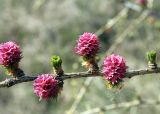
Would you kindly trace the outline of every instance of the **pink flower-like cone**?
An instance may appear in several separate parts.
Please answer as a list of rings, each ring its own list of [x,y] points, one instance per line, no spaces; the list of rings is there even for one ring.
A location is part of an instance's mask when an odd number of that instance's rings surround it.
[[[113,54],[105,58],[105,59],[103,63],[103,67],[102,71],[104,75],[104,78],[110,82],[110,83],[114,85],[119,83],[124,77],[126,70],[127,66],[126,68],[125,60],[123,59],[124,58],[118,55]]]
[[[137,0],[137,3],[141,5],[142,6],[146,6],[147,4],[147,0]]]
[[[81,56],[83,57],[84,62],[81,64],[86,68],[87,68],[89,72],[96,73],[99,69],[99,68],[96,62],[95,57],[98,51],[100,46],[99,45],[99,41],[96,35],[88,32],[85,32],[84,34],[80,36],[78,41],[77,42],[77,46],[75,48],[75,53],[76,53]]]
[[[79,54],[81,56],[88,57],[92,57],[96,55],[99,49],[99,43],[98,39],[96,35],[88,32],[85,32],[84,34],[80,36],[78,42],[77,41],[77,46],[75,48],[75,53]]]
[[[33,85],[34,87],[34,92],[39,98],[40,96],[40,100],[43,99],[48,100],[50,98],[56,98],[61,89],[58,84],[58,80],[56,80],[54,76],[51,74],[40,74],[42,75],[38,75],[36,80],[35,80]]]
[[[8,42],[0,44],[0,64],[6,67],[8,67],[17,66],[21,59],[22,58],[21,53],[19,46],[15,43],[11,41]]]

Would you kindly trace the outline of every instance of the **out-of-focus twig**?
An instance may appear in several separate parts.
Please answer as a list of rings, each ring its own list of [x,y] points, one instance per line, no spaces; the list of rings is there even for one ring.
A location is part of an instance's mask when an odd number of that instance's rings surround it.
[[[141,106],[145,106],[156,105],[160,105],[160,102],[157,100],[143,100],[145,101],[138,100],[134,100],[129,102],[124,102],[116,104],[107,105],[103,107],[90,109],[81,113],[78,114],[96,114],[101,111],[106,112],[106,111],[120,108],[127,108]]]
[[[35,11],[39,9],[42,5],[44,5],[47,0],[34,0],[33,9]]]
[[[107,30],[113,27],[116,23],[127,15],[128,9],[129,8],[125,8],[123,9],[113,18],[108,21],[107,22],[107,23],[94,33],[98,36],[99,36]]]
[[[113,51],[116,50],[117,47],[123,42],[126,37],[134,31],[135,31],[138,26],[143,22],[143,19],[144,21],[149,14],[151,12],[148,10],[144,10],[146,11],[143,11],[141,15],[130,24],[125,30],[123,30],[125,31],[120,34],[116,35],[116,39],[117,38],[114,43],[115,44],[111,45],[111,47],[107,50],[105,55],[115,52]]]

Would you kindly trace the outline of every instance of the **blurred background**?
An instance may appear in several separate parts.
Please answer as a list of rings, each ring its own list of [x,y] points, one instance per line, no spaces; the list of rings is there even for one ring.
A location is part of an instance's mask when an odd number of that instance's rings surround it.
[[[81,58],[75,54],[74,55],[73,49],[79,36],[85,32],[90,32],[98,34],[101,45],[101,49],[99,52],[99,59],[100,57],[99,65],[101,65],[104,57],[109,54],[114,52],[125,57],[129,70],[147,68],[147,63],[145,57],[148,50],[156,50],[159,54],[160,48],[160,0],[148,0],[148,8],[143,7],[136,2],[136,0],[0,0],[0,42],[13,41],[17,42],[20,45],[23,52],[23,58],[20,64],[21,67],[27,75],[34,76],[38,74],[52,72],[52,69],[49,63],[49,60],[52,55],[60,55],[63,60],[63,68],[66,73],[75,72],[86,71],[81,65]],[[33,92],[32,82],[18,84],[10,88],[0,88],[0,114],[75,114],[79,114],[93,108],[102,107],[112,104],[132,101],[138,98],[145,100],[160,100],[160,74],[152,74],[150,75],[135,77],[129,80],[127,78],[124,83],[124,87],[120,90],[112,90],[106,89],[103,79],[99,77],[92,79],[73,79],[65,81],[64,88],[62,92],[56,100],[42,101],[39,102],[38,98]],[[96,114],[159,114],[160,110],[160,106],[155,104],[156,105],[136,106],[125,108],[120,108],[112,110],[103,110],[93,113]],[[3,80],[10,77],[5,74],[5,68],[0,68],[1,75],[0,80]],[[81,92],[81,99],[77,101],[78,95],[79,97]],[[158,54],[158,62],[160,65],[160,57]],[[79,102],[75,106],[75,102]]]

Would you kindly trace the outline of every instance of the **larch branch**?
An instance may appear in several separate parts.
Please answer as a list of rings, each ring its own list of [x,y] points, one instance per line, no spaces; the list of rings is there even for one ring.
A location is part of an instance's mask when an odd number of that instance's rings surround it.
[[[0,88],[5,87],[10,87],[17,84],[24,82],[27,82],[35,80],[38,77],[25,76],[21,76],[23,77],[15,78],[9,78],[5,80],[0,82]],[[72,73],[67,73],[58,78],[62,80],[71,79],[77,78],[96,77],[98,76],[102,77],[103,75],[104,74],[100,71],[101,72],[93,73],[84,72]],[[158,67],[159,68],[152,70],[154,69],[147,69],[137,70],[129,71],[125,73],[125,78],[131,78],[135,76],[140,76],[148,74],[159,73],[160,73],[160,68]]]

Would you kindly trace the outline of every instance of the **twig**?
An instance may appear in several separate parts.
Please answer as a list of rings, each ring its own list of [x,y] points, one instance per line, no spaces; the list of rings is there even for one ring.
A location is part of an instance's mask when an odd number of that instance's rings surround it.
[[[24,82],[27,82],[35,80],[38,77],[25,76],[21,76],[23,77],[15,78],[9,78],[1,82],[0,83],[0,87],[10,87],[17,84]],[[60,77],[59,78],[59,79],[64,80],[76,78],[91,77],[95,77],[99,76],[102,77],[103,75],[103,73],[101,72],[96,73],[98,74],[94,74],[86,72],[80,72],[78,73],[67,73],[63,75]],[[129,71],[125,73],[125,78],[131,78],[137,76],[145,75],[147,74],[160,73],[160,67],[156,68],[158,69],[153,70],[149,69],[145,69],[139,70]]]
[[[108,105],[100,108],[96,108],[90,109],[81,113],[78,114],[93,114],[97,113],[101,111],[105,112],[105,111],[121,108],[127,108],[139,106],[155,105],[159,105],[160,103],[157,99],[157,101],[155,100],[143,100],[145,101],[137,100],[132,100],[134,101],[127,102],[123,102],[121,103]]]
[[[36,11],[44,5],[47,1],[48,0],[35,0],[33,4],[33,10]]]
[[[114,45],[110,45],[112,46],[106,51],[106,55],[107,54],[113,53],[114,49],[115,51],[117,47],[123,42],[125,38],[135,30],[136,30],[135,27],[136,29],[145,18],[146,20],[146,18],[149,14],[150,13],[149,10],[144,10],[146,11],[143,11],[141,15],[130,24],[124,31],[125,32],[123,32],[119,35],[120,34],[116,35],[117,40],[116,38],[116,42],[115,40]]]
[[[107,23],[94,33],[98,36],[99,36],[103,33],[105,32],[103,31],[107,31],[105,30],[112,28],[118,21],[126,16],[128,12],[128,8],[125,7],[125,8],[120,11],[115,17],[108,21],[107,22]]]
[[[9,78],[5,80],[0,82],[0,88],[5,87],[10,87],[16,84],[18,84],[23,82],[27,82],[35,80],[37,77],[25,76],[21,76],[23,77],[15,78]]]

